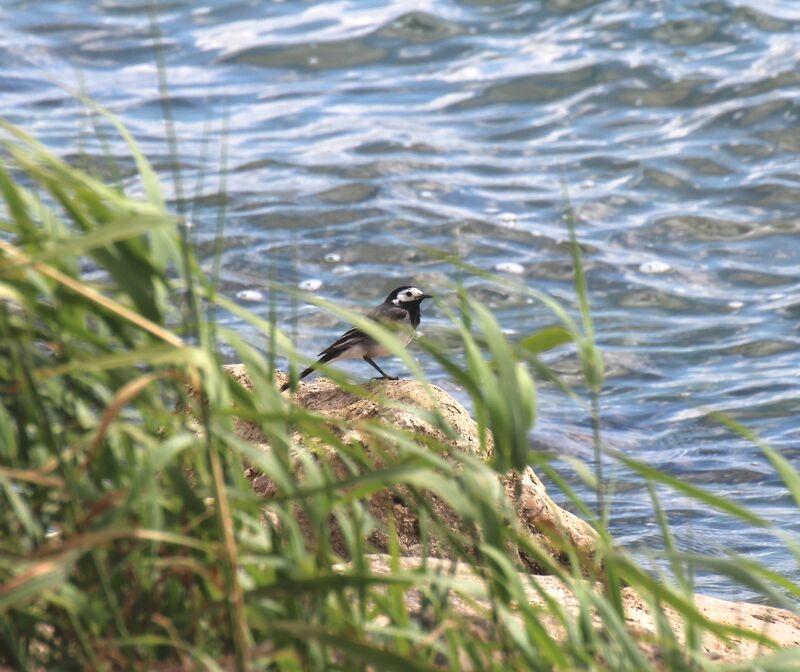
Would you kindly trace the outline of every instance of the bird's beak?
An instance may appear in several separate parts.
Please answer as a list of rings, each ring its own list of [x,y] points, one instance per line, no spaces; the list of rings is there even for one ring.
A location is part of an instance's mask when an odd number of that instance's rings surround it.
[[[421,301],[425,299],[433,299],[434,297],[434,296],[426,294],[422,294],[419,300]]]

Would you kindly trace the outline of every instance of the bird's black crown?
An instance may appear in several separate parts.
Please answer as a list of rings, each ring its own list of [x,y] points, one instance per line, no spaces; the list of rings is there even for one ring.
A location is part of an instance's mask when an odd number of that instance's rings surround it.
[[[385,299],[385,303],[392,303],[396,304],[403,303],[419,303],[423,300],[431,297],[418,288],[411,286],[402,286],[393,290]]]
[[[386,297],[385,302],[390,302],[396,298],[400,293],[404,291],[413,288],[410,286],[403,286],[396,288],[390,292],[388,296]]]

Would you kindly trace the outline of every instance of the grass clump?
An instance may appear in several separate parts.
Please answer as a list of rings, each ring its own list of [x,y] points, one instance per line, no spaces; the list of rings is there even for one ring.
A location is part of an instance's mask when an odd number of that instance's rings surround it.
[[[533,463],[562,487],[577,511],[593,514],[541,456],[531,452],[527,436],[535,417],[535,374],[555,378],[538,359],[543,349],[576,341],[595,403],[602,378],[602,360],[594,345],[583,280],[582,327],[548,298],[529,292],[552,308],[561,325],[510,343],[492,316],[463,293],[452,318],[464,364],[432,341],[419,343],[471,396],[481,438],[494,437],[495,456],[488,461],[463,454],[444,458],[449,446],[382,425],[363,425],[371,451],[332,430],[332,421],[300,408],[275,388],[273,370],[255,350],[205,317],[208,305],[233,310],[272,337],[275,350],[298,359],[275,325],[247,313],[212,291],[165,206],[151,169],[128,137],[147,195],[136,200],[66,164],[18,129],[7,125],[0,185],[6,213],[0,221],[0,662],[18,669],[87,669],[456,670],[647,669],[653,664],[680,671],[706,666],[700,642],[705,631],[770,645],[768,636],[710,622],[693,603],[689,567],[708,564],[780,602],[800,593],[799,586],[753,563],[694,557],[678,551],[652,488],[675,581],[646,572],[606,533],[607,503],[602,499],[593,522],[598,528],[597,562],[587,583],[585,563],[566,547],[566,564],[556,564],[519,526],[513,506],[496,485],[498,476]],[[365,504],[368,497],[388,489],[418,510],[422,548],[436,535],[447,540],[448,556],[471,570],[470,581],[451,563],[401,561],[392,520],[381,530],[388,540],[388,570],[374,571],[369,536],[379,525]],[[652,483],[673,488],[721,512],[769,529],[770,524],[743,508],[674,479],[631,458],[602,449],[598,431],[598,458],[619,460]],[[658,627],[645,646],[627,630],[622,604],[625,584],[648,601]],[[574,594],[577,607],[569,610],[522,570],[518,551],[540,559]],[[225,340],[247,365],[252,391],[225,375],[214,343]],[[356,316],[328,306],[381,338],[422,379],[423,373],[388,333]],[[269,477],[278,492],[267,504],[253,492],[243,462]],[[234,428],[238,419],[257,424],[271,448],[265,452],[240,439]],[[444,525],[429,502],[434,494],[460,515],[457,529]],[[781,456],[768,453],[796,492],[797,474]],[[678,639],[667,624],[667,606],[683,622],[685,636]],[[335,552],[331,538],[331,519],[345,540],[346,553]],[[448,431],[435,408],[424,419]],[[593,484],[602,491],[602,471]]]

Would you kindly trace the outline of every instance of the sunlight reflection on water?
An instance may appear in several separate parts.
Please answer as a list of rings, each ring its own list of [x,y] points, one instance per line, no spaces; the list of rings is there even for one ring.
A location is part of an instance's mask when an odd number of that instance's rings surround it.
[[[571,305],[574,301],[560,178],[565,176],[578,215],[597,330],[610,369],[602,401],[607,443],[687,479],[745,502],[789,531],[800,529],[795,509],[757,449],[707,421],[699,407],[730,411],[798,463],[797,382],[800,378],[800,252],[797,204],[800,199],[800,13],[795,2],[648,2],[566,0],[534,2],[396,2],[168,3],[159,15],[180,149],[184,192],[197,202],[192,229],[204,259],[213,258],[217,207],[226,205],[222,289],[266,317],[268,270],[282,281],[355,307],[369,307],[398,281],[410,280],[433,290],[458,276],[451,267],[420,254],[416,241],[456,253],[484,269],[498,269]],[[22,2],[0,9],[1,114],[68,156],[104,154],[82,109],[57,84],[79,85],[122,116],[168,185],[175,165],[167,153],[146,4],[86,3],[69,0],[45,14]],[[674,494],[662,493],[679,541],[689,549],[713,539],[798,579],[798,567],[782,547]],[[585,414],[545,385],[534,440],[554,453],[592,459]],[[624,496],[615,501],[613,528],[626,543],[650,543],[656,538],[647,491],[621,469],[608,469]],[[490,306],[504,327],[521,336],[554,321],[545,309],[512,291],[472,277],[467,287]],[[317,352],[343,326],[302,306],[298,326],[304,352]],[[133,162],[118,140],[109,138],[124,180],[136,192]],[[569,380],[578,380],[574,352],[565,347],[548,358]],[[228,146],[227,194],[219,195],[219,149],[223,136]],[[700,589],[725,596],[726,584],[717,577],[700,575]],[[444,327],[443,317],[426,306],[425,331],[433,336]],[[430,361],[423,362],[433,380],[462,395]],[[258,344],[262,339],[230,316],[222,317]],[[285,321],[292,314],[286,298],[275,306]]]

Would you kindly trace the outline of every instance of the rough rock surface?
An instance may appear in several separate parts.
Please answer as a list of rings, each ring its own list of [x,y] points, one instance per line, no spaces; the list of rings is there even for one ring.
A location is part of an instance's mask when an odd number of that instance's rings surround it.
[[[698,610],[709,620],[719,624],[743,628],[767,637],[782,647],[800,647],[800,617],[787,610],[755,604],[734,602],[696,594],[694,598]],[[531,605],[543,607],[539,621],[552,637],[563,637],[563,626],[553,617],[547,614],[546,604],[531,581],[569,612],[577,616],[579,609],[578,600],[569,588],[556,577],[543,575],[538,576],[520,575]],[[659,659],[650,642],[657,630],[647,604],[630,588],[624,588],[622,594],[627,628],[637,639],[643,651],[650,659],[654,669],[659,669]],[[731,636],[727,642],[707,632],[703,636],[702,651],[708,659],[719,662],[730,662],[755,659],[772,651],[747,637]],[[469,597],[476,597],[480,605],[483,582],[469,565],[461,562],[455,563],[430,558],[425,561],[428,573],[439,573],[474,586]],[[453,595],[451,603],[458,613],[476,619],[473,630],[476,636],[489,636],[489,625],[484,615],[477,613],[471,601]],[[372,572],[380,574],[390,573],[390,557],[386,555],[371,555],[368,559]],[[666,615],[678,640],[683,641],[681,617],[666,606]],[[410,591],[405,597],[412,614],[420,610],[419,592]],[[400,558],[401,569],[412,571],[421,566],[421,558]],[[787,660],[787,666],[779,669],[799,669]]]
[[[334,424],[331,429],[347,440],[361,439],[362,421],[377,420],[446,442],[445,434],[409,410],[378,403],[377,394],[396,403],[431,410],[437,405],[458,438],[449,440],[451,448],[479,457],[491,455],[493,448],[490,436],[482,443],[474,422],[464,408],[443,390],[431,385],[429,394],[422,385],[412,381],[377,381],[366,386],[377,398],[365,398],[343,391],[328,379],[318,378],[308,384],[301,384],[295,398],[305,408],[343,422]],[[520,474],[509,474],[501,482],[509,501],[515,501],[518,514],[528,532],[557,559],[563,560],[562,548],[566,543],[579,552],[579,557],[591,562],[597,534],[586,522],[557,506],[549,497],[542,482],[530,468]],[[800,647],[800,617],[786,610],[748,603],[738,603],[697,595],[693,597],[699,610],[711,621],[747,629],[768,637],[782,647]],[[385,523],[387,511],[393,511],[400,544],[401,564],[406,569],[416,568],[422,563],[416,515],[411,507],[391,493],[379,491],[366,503],[372,515]],[[637,637],[644,652],[650,656],[654,669],[659,669],[659,659],[649,643],[657,631],[646,603],[631,588],[623,588],[623,601],[628,629]],[[726,662],[756,659],[770,651],[744,637],[733,637],[728,643],[705,632],[703,639],[703,651],[710,660]],[[476,584],[479,590],[481,583],[469,565],[436,558],[447,558],[447,548],[432,544],[427,548],[426,568],[435,572],[439,566],[446,573]],[[577,614],[578,602],[573,593],[558,579],[552,576],[540,575],[534,578],[538,585],[569,611]],[[236,429],[239,437],[269,450],[264,437],[256,425],[239,420]],[[264,476],[253,472],[253,487],[267,498],[275,492],[275,486]],[[248,389],[252,386],[243,365],[229,365],[225,371]],[[389,572],[389,556],[377,554],[368,557],[375,573]],[[440,501],[433,501],[437,513],[456,528],[459,518]],[[561,626],[543,610],[542,623],[554,637],[562,635]],[[666,608],[667,616],[678,639],[682,639],[682,627],[679,615]],[[454,597],[454,604],[460,612],[471,617],[475,612],[471,602]],[[480,615],[475,615],[476,637],[488,632],[488,625]],[[377,532],[370,540],[375,549],[385,549],[388,541]],[[532,586],[528,586],[528,598],[531,604],[543,605],[542,598]],[[337,530],[332,529],[333,547],[345,557],[346,546],[341,539],[337,548]],[[411,590],[406,597],[412,612],[419,597]],[[282,384],[286,377],[279,372],[276,383]],[[536,572],[539,568],[529,561],[529,567]],[[525,575],[523,582],[527,587],[530,575]]]
[[[451,448],[475,456],[489,457],[494,449],[490,435],[481,442],[476,425],[464,407],[443,390],[435,386],[426,387],[414,381],[372,381],[365,388],[376,393],[375,398],[366,398],[344,391],[329,379],[320,377],[307,384],[301,383],[296,393],[296,401],[305,408],[345,423],[330,428],[344,439],[370,443],[361,421],[378,421],[445,443]],[[572,548],[583,563],[592,563],[596,532],[586,522],[555,504],[548,495],[544,485],[532,469],[528,468],[520,474],[511,473],[501,480],[508,501],[516,502],[517,513],[526,530],[541,547],[559,562],[567,562],[564,547]],[[416,509],[397,493],[386,490],[371,495],[366,506],[376,520],[386,523],[388,511],[392,511],[402,555],[413,556],[422,554]],[[409,407],[431,411],[437,408],[453,431],[455,438],[448,438],[443,431],[427,422]],[[240,420],[236,428],[239,437],[268,449],[265,439],[257,426]],[[437,497],[431,496],[430,501],[438,516],[453,529],[459,528],[459,516]],[[274,484],[263,475],[253,473],[253,485],[257,492],[268,498],[275,494]],[[428,540],[427,554],[432,557],[448,558],[448,548],[434,537]],[[248,389],[251,384],[242,365],[228,365],[226,371]],[[385,533],[379,530],[369,539],[375,549],[386,551],[388,542]],[[336,528],[331,530],[334,549],[344,556],[347,549]],[[528,556],[521,556],[530,570],[539,573],[545,569]],[[277,384],[282,384],[286,377],[278,371]],[[336,455],[329,455],[328,459],[336,469]],[[401,406],[386,405],[387,400]],[[342,465],[342,479],[347,473]]]

